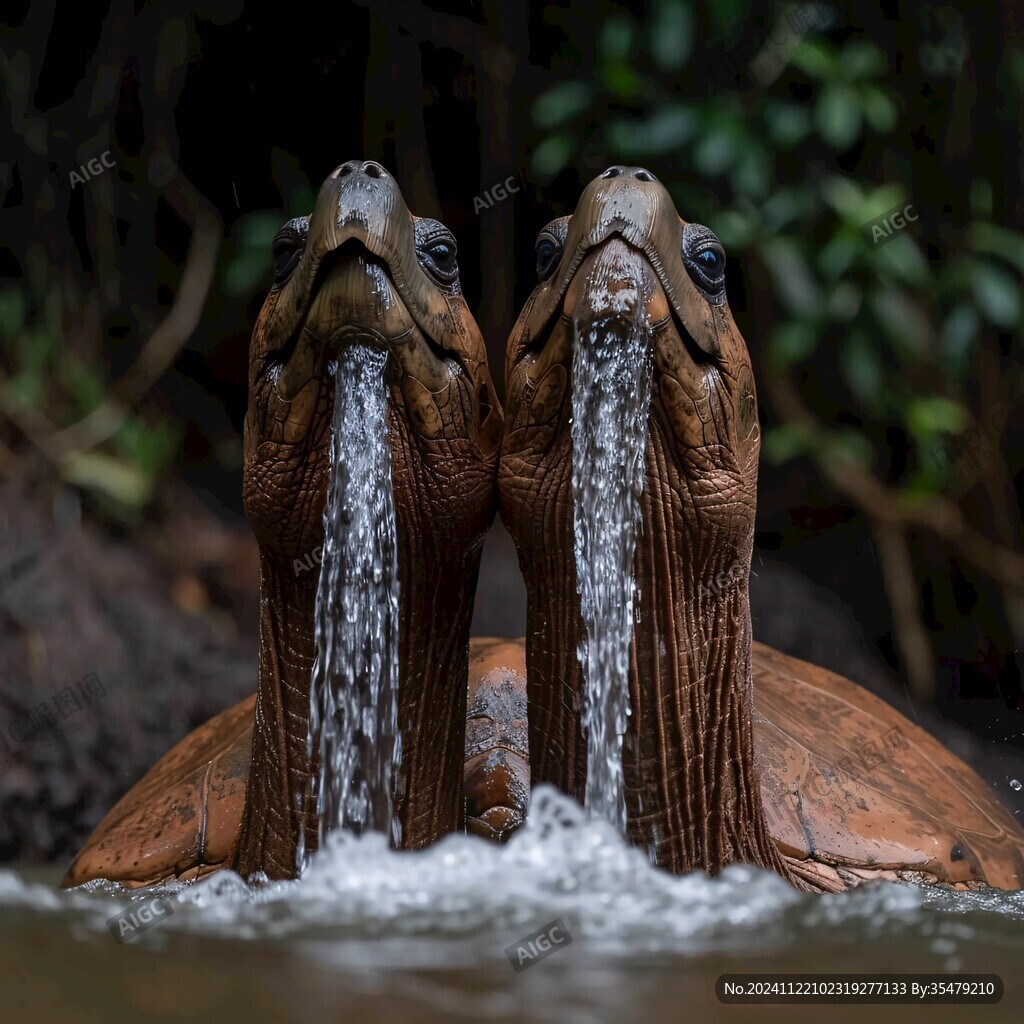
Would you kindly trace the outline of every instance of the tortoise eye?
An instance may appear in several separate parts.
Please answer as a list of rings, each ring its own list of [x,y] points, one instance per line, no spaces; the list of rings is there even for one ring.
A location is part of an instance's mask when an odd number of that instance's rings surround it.
[[[721,256],[715,249],[709,248],[697,254],[696,259],[712,272],[716,271],[719,267],[721,262]]]
[[[561,255],[562,249],[555,239],[547,235],[542,235],[538,240],[536,246],[537,261],[536,266],[538,279],[542,281],[549,277],[555,268]]]
[[[274,268],[274,286],[278,287],[285,283],[297,266],[303,254],[308,233],[308,219],[300,217],[286,223],[277,234],[272,245]]]
[[[419,250],[424,268],[443,284],[449,284],[458,277],[457,248],[454,239],[450,236],[443,236],[429,241]]]
[[[274,284],[279,285],[284,283],[294,270],[300,260],[304,246],[300,245],[275,247],[274,252]]]
[[[687,223],[682,231],[682,256],[688,272],[695,285],[710,299],[717,300],[724,297],[726,257],[724,250],[716,236],[707,228],[701,225]]]

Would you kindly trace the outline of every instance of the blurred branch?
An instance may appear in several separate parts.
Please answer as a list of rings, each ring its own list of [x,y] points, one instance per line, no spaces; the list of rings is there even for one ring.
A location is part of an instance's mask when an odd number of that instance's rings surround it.
[[[887,527],[925,529],[954,546],[970,562],[1002,586],[1012,591],[1020,591],[1024,586],[1024,556],[1004,545],[990,541],[970,525],[957,505],[941,495],[929,495],[927,499],[912,501],[882,483],[860,463],[852,459],[837,456],[831,459],[818,459],[817,464],[832,486],[864,511],[876,523]],[[785,422],[813,431],[824,431],[823,425],[804,405],[791,379],[782,375],[768,374],[767,381],[774,405]]]
[[[0,128],[9,115],[7,152],[21,180],[21,195],[5,214],[10,237],[30,240],[19,255],[28,303],[46,295],[47,315],[14,328],[24,332],[10,349],[15,363],[0,375],[0,413],[59,470],[64,478],[113,498],[118,510],[136,509],[147,500],[166,449],[165,436],[135,415],[138,402],[174,362],[199,325],[216,270],[224,226],[216,209],[179,170],[175,111],[187,71],[194,14],[184,3],[169,3],[160,18],[137,17],[126,0],[114,0],[80,80],[68,100],[36,111],[36,82],[51,53],[53,6],[34,5],[13,53],[0,55],[0,67],[6,87]],[[180,275],[170,255],[161,200],[191,229]],[[129,365],[116,383],[109,382],[111,364]],[[83,169],[68,189],[67,174]],[[94,451],[113,438],[109,452]]]
[[[6,373],[0,367],[0,412],[40,451],[53,462],[59,464],[62,455],[53,440],[58,430],[47,417],[30,403],[26,401],[14,390]]]
[[[915,575],[905,534],[901,526],[886,522],[875,522],[874,533],[882,564],[884,584],[894,620],[896,645],[906,673],[911,692],[931,701],[935,695],[935,664],[929,635],[922,618],[920,591]]]
[[[134,364],[113,387],[113,393],[83,419],[60,431],[54,440],[59,455],[87,450],[117,433],[130,411],[129,406],[138,402],[151,387],[170,367],[198,325],[216,270],[217,256],[223,232],[222,220],[216,210],[177,169],[173,169],[174,176],[166,187],[165,196],[172,207],[193,230],[181,279],[170,312],[154,331]],[[170,162],[166,154],[159,153],[152,159]]]

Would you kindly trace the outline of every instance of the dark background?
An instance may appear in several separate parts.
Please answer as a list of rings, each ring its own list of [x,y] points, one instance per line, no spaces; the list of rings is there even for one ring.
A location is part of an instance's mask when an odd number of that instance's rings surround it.
[[[0,723],[0,858],[64,858],[143,770],[188,730],[255,689],[256,556],[239,505],[248,336],[270,281],[269,239],[287,216],[308,212],[320,181],[345,158],[376,158],[395,173],[413,212],[442,218],[457,235],[463,289],[483,331],[500,392],[506,335],[535,281],[533,237],[549,219],[571,211],[584,183],[612,162],[643,163],[669,185],[684,217],[712,225],[729,248],[729,300],[755,362],[765,435],[752,595],[756,638],[845,674],[890,699],[977,767],[1016,812],[1022,757],[1019,386],[1022,75],[1021,14],[1008,2],[963,10],[935,4],[837,4],[803,49],[776,32],[787,5],[672,3],[339,2],[330,5],[46,3],[8,3],[3,18],[0,291]],[[922,214],[912,236],[873,250],[857,240],[857,217],[836,200],[836,181],[899,186],[889,206],[910,197]],[[508,536],[496,528],[486,553],[474,631],[518,634],[524,626],[522,588]],[[53,697],[93,673],[103,686],[65,720]],[[750,75],[751,59],[774,45],[786,60],[770,82]],[[841,244],[860,248],[840,272],[823,270],[814,259]],[[806,274],[824,284],[817,305],[790,294]],[[857,315],[836,315],[851,283],[865,299]],[[929,273],[911,278],[904,242]]]

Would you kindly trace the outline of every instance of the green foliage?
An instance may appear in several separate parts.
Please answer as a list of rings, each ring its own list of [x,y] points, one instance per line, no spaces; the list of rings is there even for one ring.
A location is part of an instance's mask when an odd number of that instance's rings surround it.
[[[955,224],[950,216],[924,217],[875,247],[866,225],[914,200],[906,156],[915,146],[901,108],[915,99],[905,91],[906,64],[928,48],[927,76],[949,74],[931,67],[941,56],[951,68],[966,53],[962,18],[954,10],[941,38],[918,39],[895,68],[883,47],[860,33],[818,23],[809,4],[764,6],[749,0],[700,5],[693,0],[652,0],[646,22],[616,16],[599,33],[592,73],[562,80],[534,102],[535,123],[546,135],[534,153],[533,171],[541,180],[555,177],[573,161],[582,169],[618,163],[647,164],[663,180],[687,219],[707,223],[745,264],[746,292],[764,296],[751,353],[769,375],[809,372],[800,395],[823,425],[818,431],[786,425],[767,432],[763,453],[775,461],[808,454],[824,465],[837,459],[856,459],[901,484],[913,499],[956,484],[950,445],[977,429],[970,399],[983,334],[1020,332],[1024,236],[993,222],[993,183],[979,176],[970,185],[970,220]],[[895,471],[889,464],[892,428],[902,430],[912,453]],[[1011,54],[1005,78],[1024,93],[1024,58]],[[951,108],[932,100],[933,136],[947,132]],[[830,426],[842,422],[864,424],[859,430]],[[848,172],[849,166],[865,167],[863,178]],[[1019,102],[1005,115],[1019,118]]]
[[[227,295],[248,300],[262,285],[269,286],[272,269],[272,241],[278,231],[287,220],[293,217],[312,213],[317,194],[307,180],[295,184],[289,192],[285,209],[254,211],[243,216],[233,225],[225,245],[225,257],[221,265],[221,284]],[[286,176],[295,181],[295,173]]]
[[[55,289],[40,300],[15,288],[0,290],[0,333],[9,355],[10,376],[6,386],[0,386],[0,404],[5,408],[16,406],[37,409],[50,424],[60,429],[78,423],[105,402],[111,386],[103,365],[84,361],[62,341],[59,291]],[[64,480],[92,494],[115,520],[132,521],[152,497],[156,483],[166,469],[179,441],[177,430],[169,423],[151,423],[135,411],[129,411],[115,435],[92,450],[68,452],[58,465]]]
[[[257,211],[241,218],[234,227],[228,241],[230,251],[223,265],[222,280],[225,291],[230,295],[237,297],[249,297],[268,276],[272,268],[271,242],[285,220],[279,212]]]

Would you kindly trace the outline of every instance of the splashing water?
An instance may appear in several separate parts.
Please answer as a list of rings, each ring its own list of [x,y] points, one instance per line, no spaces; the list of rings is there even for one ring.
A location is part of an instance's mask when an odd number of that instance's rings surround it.
[[[400,838],[392,807],[393,782],[400,759],[397,700],[398,678],[398,584],[395,517],[390,451],[387,440],[387,387],[384,377],[387,352],[356,344],[342,349],[335,366],[335,399],[331,441],[331,476],[325,512],[325,537],[315,610],[316,657],[310,691],[310,722],[307,753],[319,752],[319,779],[311,779],[311,788],[317,785],[321,846],[333,830],[389,832],[396,841]]]
[[[639,498],[642,491],[653,356],[649,318],[635,291],[626,291],[615,298],[621,316],[604,318],[576,331],[573,361],[572,476],[576,570],[585,635],[578,651],[584,680],[583,724],[589,741],[585,804],[589,811],[613,823],[624,835],[626,826],[622,763],[622,739],[629,710],[629,673],[633,618],[633,564],[640,513]]]
[[[632,1020],[681,1020],[680,1005],[710,1006],[717,976],[733,972],[995,972],[1007,982],[1006,1015],[982,1020],[1019,1020],[1019,968],[1024,952],[1024,892],[952,892],[884,882],[834,896],[799,893],[770,871],[734,863],[713,879],[699,872],[679,877],[652,866],[641,850],[549,786],[534,789],[526,824],[504,845],[457,833],[413,854],[389,849],[385,835],[334,832],[299,879],[250,886],[229,869],[192,883],[173,882],[136,891],[99,881],[65,892],[0,867],[0,933],[6,941],[3,993],[16,1021],[82,1020],[86,993],[93,1020],[136,1022],[154,1018],[139,1011],[138,992],[158,992],[166,1019],[198,1020],[217,994],[230,988],[232,1018],[295,1024],[312,1005],[356,1007],[348,1016],[360,1021],[471,1021],[492,1024],[617,1024]],[[125,950],[108,933],[110,915],[157,896],[168,897],[174,911],[134,939],[133,968],[125,973]],[[522,975],[512,970],[505,949],[559,917],[574,941]],[[929,1024],[970,1019],[969,1011],[943,1018],[941,1005],[929,1007]],[[45,1004],[66,991],[69,1011],[59,1018]],[[40,1015],[21,1010],[20,996],[44,1007]],[[735,1020],[709,1010],[697,1020]]]

